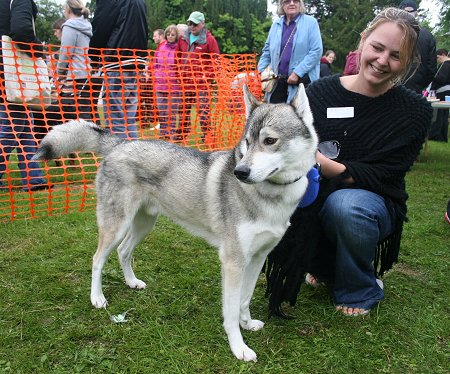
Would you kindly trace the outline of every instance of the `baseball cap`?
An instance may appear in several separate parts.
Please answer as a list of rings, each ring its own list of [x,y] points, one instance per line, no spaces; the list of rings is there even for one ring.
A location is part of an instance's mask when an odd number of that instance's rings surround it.
[[[187,21],[194,22],[192,23],[198,24],[205,21],[205,17],[203,13],[196,11],[195,11],[191,13]]]
[[[400,3],[399,8],[405,10],[406,10],[409,12],[413,12],[417,11],[417,5],[415,1],[411,0],[404,0]]]

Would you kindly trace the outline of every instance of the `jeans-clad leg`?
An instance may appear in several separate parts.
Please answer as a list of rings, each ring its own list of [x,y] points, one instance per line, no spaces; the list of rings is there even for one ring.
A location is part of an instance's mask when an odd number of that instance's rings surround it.
[[[22,185],[25,187],[29,185],[40,185],[48,183],[43,176],[42,170],[38,162],[31,160],[37,149],[37,143],[31,130],[33,121],[31,112],[14,111],[10,112],[11,119],[9,118],[6,109],[5,105],[0,105],[0,122],[1,126],[0,131],[0,180],[6,169],[6,165],[13,150],[16,149],[18,160],[18,164],[22,180]]]
[[[114,133],[123,138],[138,139],[138,133],[136,123],[136,114],[138,101],[137,86],[137,79],[135,71],[123,71],[121,72],[113,71],[107,72],[106,83],[106,106],[107,110],[105,114],[106,122],[112,133]]]
[[[371,309],[384,298],[384,293],[377,283],[373,266],[373,260],[378,241],[388,236],[392,231],[394,226],[391,217],[382,197],[369,191],[358,189],[344,189],[333,192],[327,199],[320,213],[320,218],[327,236],[336,246],[336,274],[332,294],[335,304],[356,308]]]

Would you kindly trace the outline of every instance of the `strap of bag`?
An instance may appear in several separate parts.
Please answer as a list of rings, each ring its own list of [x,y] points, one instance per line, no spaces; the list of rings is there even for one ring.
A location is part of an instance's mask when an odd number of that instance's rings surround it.
[[[281,60],[282,56],[286,49],[288,44],[289,44],[290,41],[297,28],[297,26],[296,24],[290,35],[280,55],[280,59],[279,63],[281,63]]]

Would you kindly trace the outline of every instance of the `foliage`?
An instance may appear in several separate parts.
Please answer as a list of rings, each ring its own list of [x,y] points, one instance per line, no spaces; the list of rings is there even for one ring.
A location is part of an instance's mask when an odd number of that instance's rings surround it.
[[[55,21],[63,16],[63,7],[59,4],[52,0],[35,0],[38,7],[38,15],[36,21],[36,32],[38,39],[49,44],[59,44],[59,42],[54,35],[52,25],[54,21]]]
[[[435,35],[437,43],[437,48],[445,48],[450,51],[450,0],[440,0],[441,6],[440,11],[441,17],[436,29]]]

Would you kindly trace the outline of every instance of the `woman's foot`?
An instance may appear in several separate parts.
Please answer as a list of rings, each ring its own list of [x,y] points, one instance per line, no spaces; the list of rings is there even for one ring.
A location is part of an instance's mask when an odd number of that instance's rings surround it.
[[[370,310],[368,310],[360,308],[355,308],[344,306],[336,306],[336,311],[338,311],[342,313],[347,316],[364,316],[368,314],[369,314]]]

